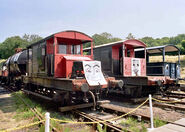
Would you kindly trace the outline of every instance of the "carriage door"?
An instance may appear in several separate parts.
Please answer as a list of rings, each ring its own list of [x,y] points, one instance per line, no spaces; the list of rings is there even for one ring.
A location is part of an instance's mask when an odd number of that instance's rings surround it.
[[[47,72],[48,76],[52,76],[54,73],[54,57],[53,52],[54,54],[54,43],[51,41],[47,41]]]
[[[122,45],[119,49],[119,74],[122,75],[123,75],[123,49]]]

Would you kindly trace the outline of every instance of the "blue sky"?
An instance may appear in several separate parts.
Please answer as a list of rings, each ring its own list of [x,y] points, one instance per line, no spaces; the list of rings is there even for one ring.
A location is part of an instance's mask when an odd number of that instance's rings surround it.
[[[92,35],[96,33],[108,32],[112,34],[113,36],[122,38],[123,39],[130,33],[134,34],[135,38],[140,38],[146,36],[150,36],[155,38],[160,37],[169,36],[174,36],[178,34],[185,33],[185,0],[1,0],[0,7],[0,42],[2,42],[8,37],[17,35],[21,36],[25,34],[37,34],[43,37],[45,37],[53,33],[65,30],[76,30],[81,31],[89,35]]]

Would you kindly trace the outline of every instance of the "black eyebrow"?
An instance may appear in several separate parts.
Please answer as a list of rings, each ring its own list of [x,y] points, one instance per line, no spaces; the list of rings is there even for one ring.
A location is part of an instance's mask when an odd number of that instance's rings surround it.
[[[88,64],[86,64],[85,67],[87,66],[92,67]]]
[[[93,68],[97,66],[97,67],[101,67],[98,65],[94,65]]]

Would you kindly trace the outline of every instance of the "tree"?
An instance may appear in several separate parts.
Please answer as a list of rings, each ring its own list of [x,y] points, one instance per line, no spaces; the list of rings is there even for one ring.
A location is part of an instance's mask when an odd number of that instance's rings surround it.
[[[113,37],[110,33],[104,32],[100,34],[94,34],[92,37],[95,45],[99,45],[112,42],[119,41],[122,39],[115,37]]]
[[[34,43],[42,39],[43,38],[38,35],[34,34],[30,35],[26,34],[24,34],[22,38],[22,39],[27,41],[29,44]]]
[[[135,38],[132,33],[129,33],[127,37],[125,38],[128,39],[135,39]]]
[[[185,40],[182,40],[181,43],[182,46],[185,50]]]
[[[8,38],[0,45],[0,55],[2,59],[5,59],[14,54],[16,52],[14,52],[16,48],[25,48],[28,43],[28,42],[24,40],[20,37],[19,36],[16,36]]]
[[[24,49],[25,48],[30,44],[40,40],[41,39],[43,39],[38,35],[34,35],[36,34],[31,35],[25,34],[22,38],[19,36],[15,36],[7,38],[5,41],[0,44],[0,58],[2,59],[6,59],[10,56],[14,54],[16,52],[14,52],[16,48],[20,48]]]
[[[154,46],[154,44],[155,40],[151,37],[144,37],[140,39],[141,41],[145,43],[148,47],[150,47]]]

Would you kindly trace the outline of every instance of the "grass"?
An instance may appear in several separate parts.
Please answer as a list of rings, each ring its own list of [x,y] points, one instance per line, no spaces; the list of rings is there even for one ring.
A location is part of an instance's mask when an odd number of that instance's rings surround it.
[[[167,122],[161,120],[157,117],[158,118],[154,118],[154,127],[156,128],[167,124]]]
[[[40,105],[41,104],[37,102],[32,99],[28,98],[28,96],[27,96],[20,91],[18,92],[12,93],[11,96],[12,96],[15,103],[14,106],[15,104],[16,110],[16,115],[13,117],[18,121],[20,121],[24,119],[24,120],[28,119],[26,120],[31,120],[31,122],[34,122],[39,120],[35,117],[35,116],[33,112],[22,102],[18,96],[22,97],[27,104],[32,108],[36,108],[43,116],[43,118],[46,112],[46,108]],[[61,116],[59,113],[55,112],[50,112],[50,117],[53,118],[54,118],[62,120],[71,120],[74,118],[70,115]],[[65,128],[61,127],[60,123],[55,121],[51,120],[51,125],[59,130],[65,130],[66,132],[71,129],[69,128]],[[44,132],[44,126],[41,126],[39,130],[40,132]]]
[[[21,93],[23,92],[14,92],[16,93],[12,93],[12,96],[15,103],[16,111],[17,114],[15,115],[15,119],[20,120],[25,119],[29,119],[34,116],[34,113],[21,101],[23,100],[20,100],[18,96],[22,97],[25,101],[26,103],[30,105],[30,107],[34,108],[35,107],[40,107],[39,104],[34,103],[36,102],[30,102],[32,101],[23,94]]]
[[[125,127],[123,130],[125,132],[127,132],[129,129],[129,131],[138,132],[147,132],[147,128],[145,127],[150,127],[146,125],[143,121],[141,122],[139,122],[135,119],[131,117],[128,117],[128,118],[122,121],[121,124],[121,125]],[[154,127],[156,128],[164,125],[168,123],[166,122],[161,120],[157,117],[158,118],[154,118]]]
[[[98,122],[97,127],[98,132],[107,132],[107,127],[106,125],[103,129],[99,123]]]
[[[135,119],[131,117],[126,118],[128,119],[122,121],[121,124],[121,125],[125,127],[123,130],[124,132],[125,130],[125,132],[129,130],[130,131],[137,132],[141,132],[141,131],[143,132],[147,132],[147,128],[145,126],[144,122],[139,122]]]

